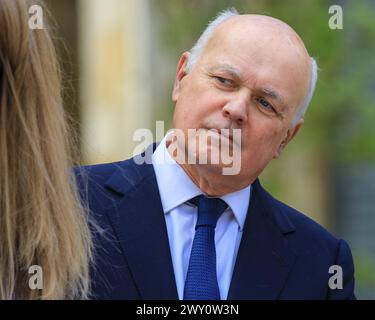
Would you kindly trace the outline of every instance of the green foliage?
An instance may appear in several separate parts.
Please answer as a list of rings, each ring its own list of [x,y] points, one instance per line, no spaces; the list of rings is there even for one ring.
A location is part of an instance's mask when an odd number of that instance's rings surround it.
[[[358,288],[360,288],[362,295],[366,295],[367,299],[375,299],[375,294],[373,289],[375,288],[375,272],[374,274],[375,266],[375,262],[374,257],[367,254],[358,252],[354,252],[354,256],[356,275],[357,275],[356,280],[356,284]]]

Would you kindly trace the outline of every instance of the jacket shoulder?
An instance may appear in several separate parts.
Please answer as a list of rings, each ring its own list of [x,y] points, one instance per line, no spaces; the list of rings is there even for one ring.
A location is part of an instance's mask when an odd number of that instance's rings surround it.
[[[295,240],[296,246],[308,243],[313,247],[324,248],[329,251],[336,251],[340,240],[324,227],[300,211],[276,199],[266,191],[264,189],[264,200],[272,207],[270,211],[274,213],[272,217],[276,224],[281,225],[280,220],[288,222],[289,225],[293,226],[294,232],[290,234],[290,238]]]
[[[287,237],[294,250],[301,253],[316,255],[320,257],[326,256],[334,259],[337,256],[342,240],[339,239],[324,227],[305,214],[294,208],[276,199],[263,189],[262,190],[262,201],[267,204],[267,206],[270,218],[283,232]]]
[[[299,256],[293,270],[300,277],[296,277],[299,282],[295,284],[298,288],[298,283],[304,279],[310,288],[323,284],[322,290],[326,291],[326,299],[355,299],[354,290],[354,267],[353,258],[350,247],[346,241],[338,238],[318,223],[301,212],[268,195],[271,206],[274,206],[278,213],[284,215],[294,227],[294,232],[287,234],[288,242],[292,248]],[[342,271],[342,290],[336,290],[329,288],[329,278],[336,269],[332,269],[332,267],[340,267]],[[291,280],[292,286],[293,288],[293,281]]]
[[[120,170],[120,172],[126,168],[128,160],[124,161],[83,166],[74,168],[74,176],[81,199],[84,205],[92,212],[100,211],[100,209],[104,209],[110,206],[113,201],[113,197],[116,197],[116,193],[106,187],[107,181]]]

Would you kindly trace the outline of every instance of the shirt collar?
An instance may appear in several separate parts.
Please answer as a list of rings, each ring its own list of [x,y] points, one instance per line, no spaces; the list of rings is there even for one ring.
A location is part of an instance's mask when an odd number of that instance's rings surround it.
[[[165,214],[196,196],[203,194],[203,193],[196,185],[182,168],[170,155],[166,147],[167,135],[158,146],[152,156],[152,161],[157,181],[164,214]],[[220,198],[228,204],[232,211],[239,226],[241,231],[243,230],[244,224],[250,201],[249,201],[251,193],[251,185],[242,189],[225,195]]]

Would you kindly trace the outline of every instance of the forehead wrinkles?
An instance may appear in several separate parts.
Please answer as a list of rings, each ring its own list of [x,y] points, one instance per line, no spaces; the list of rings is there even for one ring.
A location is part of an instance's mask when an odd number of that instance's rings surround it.
[[[225,21],[216,28],[207,43],[203,51],[203,53],[207,50],[213,50],[216,48],[221,48],[224,42],[232,42],[232,43],[238,41],[237,50],[240,45],[249,45],[249,42],[254,47],[265,45],[271,46],[278,51],[289,51],[290,54],[295,54],[300,59],[305,61],[309,60],[309,56],[302,40],[294,30],[287,24],[277,19],[271,17],[259,15],[242,15],[238,16],[232,17]]]
[[[241,45],[234,42],[223,39],[223,41],[213,41],[206,49],[201,61],[203,67],[213,66],[222,67],[222,69],[236,69],[241,76],[240,79],[246,82],[250,78],[258,78],[263,79],[263,77],[268,78],[279,79],[285,82],[287,77],[294,82],[294,81],[301,85],[306,75],[306,68],[300,62],[296,62],[296,56],[292,57],[287,51],[283,50],[276,51],[278,48],[262,40],[248,46],[241,47]]]
[[[271,69],[282,71],[280,76],[284,83],[289,82],[289,86],[288,90],[293,92],[295,103],[301,102],[307,92],[310,79],[310,58],[304,45],[301,39],[291,27],[281,21],[269,17],[259,16],[237,16],[229,19],[217,27],[208,41],[202,53],[202,57],[205,62],[211,63],[216,59],[220,62],[235,63],[234,67],[239,68],[246,82],[246,78],[255,76],[253,68],[248,63],[257,67],[257,72],[264,71],[267,75]]]

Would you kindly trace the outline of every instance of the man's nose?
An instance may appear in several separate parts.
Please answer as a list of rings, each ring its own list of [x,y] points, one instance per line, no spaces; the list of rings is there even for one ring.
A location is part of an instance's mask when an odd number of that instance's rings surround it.
[[[239,126],[240,126],[247,122],[247,106],[246,99],[242,98],[238,99],[236,99],[228,102],[223,108],[223,113],[224,117],[228,117],[229,118],[233,121]]]

